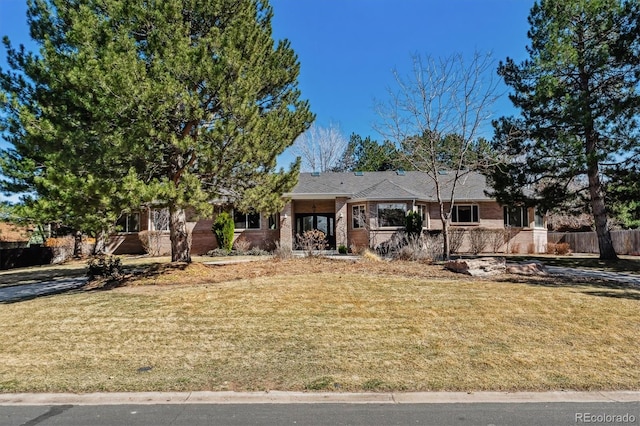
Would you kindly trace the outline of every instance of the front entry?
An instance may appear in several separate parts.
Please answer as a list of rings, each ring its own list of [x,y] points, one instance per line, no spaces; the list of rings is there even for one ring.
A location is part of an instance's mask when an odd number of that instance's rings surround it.
[[[301,235],[307,231],[316,229],[324,233],[328,244],[328,249],[335,249],[336,240],[335,237],[335,214],[330,214],[303,213],[299,214],[296,214],[296,228],[295,226],[296,235]]]

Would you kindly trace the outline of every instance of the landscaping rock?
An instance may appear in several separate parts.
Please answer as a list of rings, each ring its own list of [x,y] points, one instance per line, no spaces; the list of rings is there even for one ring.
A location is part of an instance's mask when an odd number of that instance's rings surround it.
[[[445,268],[455,272],[473,276],[488,276],[501,274],[505,272],[506,268],[506,262],[504,258],[481,258],[479,259],[473,259],[449,261],[444,264]]]
[[[540,275],[544,276],[548,275],[548,271],[544,264],[537,262],[527,262],[529,263],[515,264],[509,264],[507,267],[506,272],[513,274],[524,275]]]

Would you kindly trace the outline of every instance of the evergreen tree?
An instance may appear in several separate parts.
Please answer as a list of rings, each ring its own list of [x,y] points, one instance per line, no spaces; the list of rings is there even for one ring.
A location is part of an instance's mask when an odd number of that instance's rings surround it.
[[[29,0],[28,19],[32,36],[41,48],[37,55],[14,48],[5,40],[11,70],[0,73],[4,134],[14,147],[1,153],[2,173],[9,177],[4,189],[36,193],[35,208],[47,203],[53,216],[68,208],[70,216],[99,216],[112,221],[123,208],[131,208],[145,201],[162,200],[170,210],[170,233],[173,261],[190,261],[186,209],[192,207],[201,212],[209,212],[212,200],[223,198],[236,203],[238,208],[274,211],[281,207],[280,194],[293,188],[300,164],[293,164],[290,171],[276,170],[276,158],[314,120],[307,102],[301,100],[297,84],[299,63],[287,40],[274,43],[271,32],[272,9],[266,0]],[[96,212],[96,205],[104,205],[104,211]]]
[[[338,165],[335,169],[337,171],[379,171],[394,170],[400,168],[407,170],[405,162],[401,160],[400,155],[393,143],[386,141],[381,144],[367,136],[364,140],[360,135],[353,133]]]
[[[529,17],[531,46],[527,47],[530,58],[517,65],[511,58],[500,64],[499,73],[514,90],[510,97],[514,105],[522,111],[520,118],[504,118],[496,122],[496,145],[507,146],[514,162],[498,170],[493,177],[493,185],[500,200],[506,203],[517,201],[527,203],[536,198],[545,209],[587,202],[593,215],[598,239],[601,259],[617,259],[610,236],[602,175],[612,166],[629,167],[640,158],[637,115],[640,107],[640,97],[637,90],[640,79],[640,30],[639,21],[640,5],[637,1],[615,0],[544,0],[533,5]],[[528,188],[535,190],[533,194],[526,194]]]
[[[609,180],[607,182],[605,188],[606,198],[612,215],[623,228],[632,229],[640,229],[640,165],[637,164],[628,168],[616,168],[607,172]]]

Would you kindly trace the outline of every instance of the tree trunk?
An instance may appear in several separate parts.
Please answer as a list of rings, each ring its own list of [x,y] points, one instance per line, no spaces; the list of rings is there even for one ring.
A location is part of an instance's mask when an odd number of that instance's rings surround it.
[[[447,261],[448,260],[450,259],[450,242],[449,227],[448,220],[444,219],[442,220],[443,232],[443,260]]]
[[[597,156],[597,134],[594,130],[593,122],[589,120],[589,125],[586,126],[585,137],[586,146],[587,172],[589,187],[590,199],[598,240],[600,259],[617,261],[618,257],[614,249],[608,225],[608,221],[604,197],[604,193],[600,177],[599,166]]]
[[[590,165],[588,169],[589,188],[592,208],[598,241],[600,257],[601,260],[619,260],[614,248],[608,224],[608,220],[602,187],[599,176],[597,163],[594,167]]]
[[[79,230],[75,232],[74,237],[74,252],[73,254],[74,258],[79,259],[82,257],[82,231]]]
[[[170,229],[171,251],[172,262],[191,262],[189,234],[187,229],[186,214],[184,208],[183,208],[172,205],[170,207]]]
[[[107,232],[103,230],[104,231],[100,231],[96,234],[95,243],[93,250],[93,254],[95,255],[104,254],[106,250],[106,241],[108,237],[108,233]]]
[[[450,260],[450,233],[449,220],[450,214],[444,211],[444,207],[441,202],[440,209],[442,226],[443,238],[443,260]]]

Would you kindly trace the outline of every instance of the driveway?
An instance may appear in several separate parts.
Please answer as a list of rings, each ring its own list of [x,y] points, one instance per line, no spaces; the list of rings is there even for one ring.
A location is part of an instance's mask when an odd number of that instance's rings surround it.
[[[615,272],[600,271],[593,269],[580,269],[564,267],[550,266],[546,266],[549,273],[553,275],[558,275],[582,278],[594,278],[622,283],[640,287],[640,275],[636,275],[632,274]]]
[[[17,285],[0,288],[0,303],[10,303],[33,298],[41,296],[59,293],[79,288],[85,285],[89,279],[86,276],[80,277],[72,277],[62,278],[30,284]]]

